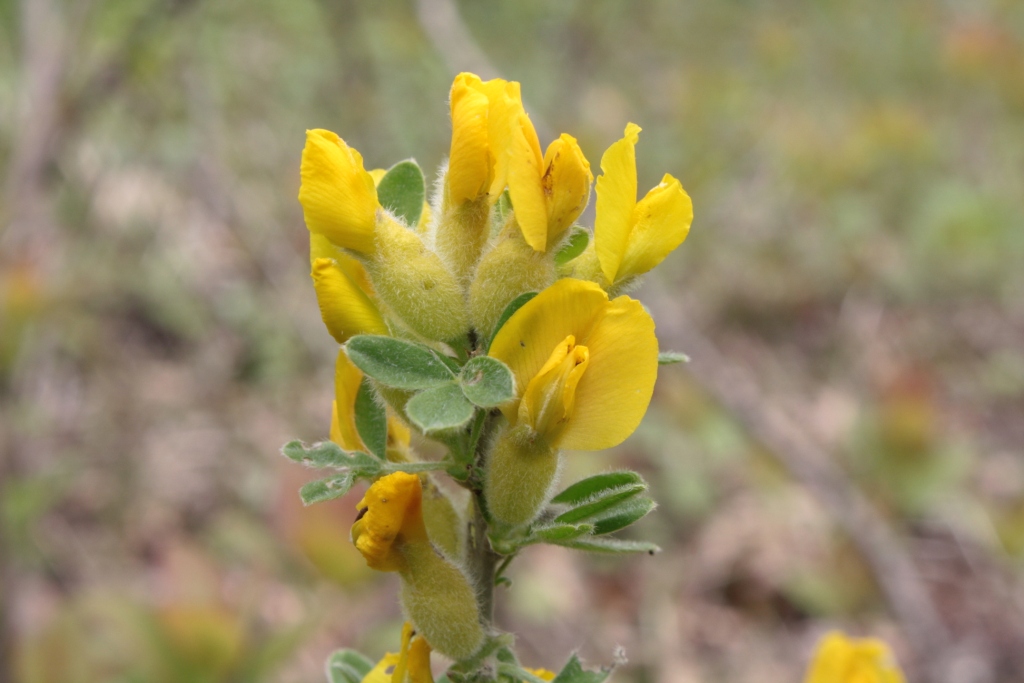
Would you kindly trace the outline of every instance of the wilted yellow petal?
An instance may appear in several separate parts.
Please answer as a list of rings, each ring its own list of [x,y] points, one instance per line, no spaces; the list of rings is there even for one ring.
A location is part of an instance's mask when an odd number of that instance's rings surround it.
[[[599,450],[617,445],[633,433],[643,417],[650,402],[657,375],[658,344],[654,331],[654,322],[638,301],[622,296],[609,302],[603,315],[588,335],[577,337],[577,343],[586,346],[589,352],[589,364],[575,391],[575,406],[559,442],[562,448],[574,450]]]
[[[372,177],[364,170],[361,156],[333,132],[318,129],[308,131],[301,164],[301,182],[299,200],[303,207],[306,224],[311,232],[321,234],[338,246],[364,253],[372,253],[376,210],[379,206]]]
[[[587,205],[593,180],[589,164],[582,152],[575,138],[567,134],[563,134],[549,145],[544,158],[545,173],[542,181],[547,203],[548,235],[547,242],[550,246],[559,239],[567,228],[571,226]]]
[[[475,200],[489,189],[493,165],[489,149],[488,126],[489,98],[482,92],[480,78],[472,74],[462,73],[456,77],[451,90],[450,101],[453,132],[450,153],[447,180],[449,199],[456,204]]]
[[[339,344],[343,344],[351,337],[357,334],[388,334],[388,328],[376,306],[359,286],[344,272],[336,261],[324,257],[314,261],[311,273],[322,318],[328,330]]]
[[[626,127],[624,137],[610,146],[603,156],[601,162],[602,175],[598,177],[596,185],[597,201],[595,225],[595,247],[603,273],[609,283],[615,282],[628,242],[637,195],[635,147],[641,128],[630,122]]]
[[[335,375],[335,390],[334,413],[332,424],[331,440],[340,445],[344,449],[350,451],[362,451],[366,450],[356,428],[355,421],[355,404],[358,391],[364,375],[347,357],[343,347],[339,352],[336,360]]]
[[[542,252],[547,250],[548,226],[547,200],[542,183],[544,171],[544,162],[535,130],[526,112],[520,112],[512,127],[508,155],[508,186],[517,221],[526,241],[535,251]]]
[[[422,515],[422,491],[420,479],[417,475],[403,472],[397,472],[378,479],[367,491],[364,497],[357,505],[359,515],[351,530],[352,541],[371,568],[383,571],[397,571],[406,567],[406,563],[396,545],[427,542],[428,538]]]
[[[693,217],[692,201],[677,179],[666,173],[659,185],[654,188],[636,205],[631,219],[633,226],[629,234],[628,242],[616,276],[619,280],[648,272],[664,260],[666,256],[683,242],[688,234]]]
[[[820,641],[814,659],[805,678],[805,683],[904,683],[904,678],[888,646],[882,641],[875,639],[851,639],[838,632],[831,632]]]
[[[516,399],[502,406],[502,411],[510,421],[515,422],[519,411],[519,402],[529,383],[541,370],[549,360],[555,348],[572,334],[577,344],[588,335],[602,315],[608,300],[604,291],[594,283],[566,278],[551,285],[522,307],[503,325],[490,346],[489,355],[502,361],[510,367],[516,380]]]

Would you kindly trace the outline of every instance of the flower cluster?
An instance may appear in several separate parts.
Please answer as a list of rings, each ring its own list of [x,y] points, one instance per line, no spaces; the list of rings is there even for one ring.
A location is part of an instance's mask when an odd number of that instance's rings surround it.
[[[399,651],[374,663],[352,650],[338,650],[328,662],[329,680],[355,683],[433,683],[432,651],[453,661],[443,677],[454,683],[477,681],[603,683],[611,669],[585,671],[574,654],[559,673],[521,666],[510,638],[492,622],[494,587],[508,583],[502,572],[521,549],[536,542],[605,553],[655,552],[656,545],[614,536],[656,507],[641,476],[628,470],[601,473],[556,490],[562,450],[600,450],[620,444],[637,428],[650,402],[660,363],[677,362],[680,354],[661,354],[648,310],[625,293],[687,238],[693,205],[678,180],[669,175],[638,199],[635,149],[641,129],[631,122],[601,157],[593,231],[576,224],[589,202],[594,176],[575,138],[564,133],[543,150],[516,83],[464,73],[455,78],[450,95],[452,134],[449,157],[433,196],[428,196],[423,174],[414,160],[367,172],[360,154],[332,131],[309,130],[302,158],[300,199],[310,236],[311,275],[325,327],[339,345],[329,441],[309,446],[293,441],[283,449],[294,461],[335,472],[302,488],[306,504],[343,496],[360,479],[371,483],[358,505],[350,539],[371,568],[401,577],[401,603],[407,619]],[[809,683],[903,683],[885,644],[832,634],[824,640],[806,678]],[[426,460],[418,445],[427,438],[444,447],[444,457]]]

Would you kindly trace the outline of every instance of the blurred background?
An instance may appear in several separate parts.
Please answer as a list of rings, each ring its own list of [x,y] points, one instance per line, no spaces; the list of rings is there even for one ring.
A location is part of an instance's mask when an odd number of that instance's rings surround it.
[[[576,136],[594,168],[629,120],[644,126],[637,152],[642,192],[668,172],[680,178],[696,204],[692,234],[638,292],[654,313],[664,348],[689,353],[692,363],[662,368],[653,405],[639,432],[615,451],[567,456],[566,480],[621,465],[643,471],[662,506],[634,530],[665,548],[659,556],[610,559],[533,546],[512,567],[513,586],[499,597],[499,622],[518,633],[524,664],[557,669],[574,648],[592,665],[608,664],[619,645],[628,659],[615,680],[649,683],[798,682],[816,640],[832,627],[889,640],[913,682],[1021,682],[1024,657],[1024,4],[1016,0],[770,2],[766,0],[495,2],[440,0],[3,0],[0,8],[0,681],[17,683],[323,681],[323,659],[337,646],[359,647],[374,659],[398,644],[397,577],[370,573],[346,540],[358,496],[302,509],[296,489],[314,475],[278,455],[284,441],[327,437],[335,347],[320,320],[308,272],[308,241],[296,195],[305,128],[336,130],[376,168],[413,156],[432,174],[449,144],[447,89],[459,69],[518,80],[544,144],[562,130]]]

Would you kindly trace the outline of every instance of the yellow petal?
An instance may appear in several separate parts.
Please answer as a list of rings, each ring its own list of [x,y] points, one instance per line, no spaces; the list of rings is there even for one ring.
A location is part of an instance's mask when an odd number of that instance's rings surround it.
[[[387,173],[387,169],[373,169],[367,172],[373,180],[375,188],[380,182]]]
[[[532,669],[534,668],[526,668],[525,670],[546,681],[552,681],[556,676],[555,672],[546,669],[540,668]]]
[[[635,207],[632,217],[632,226],[624,255],[616,276],[619,280],[648,272],[664,260],[666,256],[683,242],[688,234],[693,217],[692,201],[677,179],[666,173],[659,185],[652,189]]]
[[[595,225],[595,244],[602,271],[609,283],[615,282],[627,246],[632,223],[632,217],[637,195],[635,148],[641,128],[630,122],[626,127],[624,137],[610,146],[603,156],[601,162],[602,175],[598,177],[596,185],[597,201]]]
[[[582,343],[602,316],[608,300],[604,291],[594,283],[566,278],[551,285],[522,307],[503,325],[490,346],[489,355],[503,361],[510,367],[516,379],[516,399],[501,407],[509,421],[515,422],[519,411],[519,402],[529,383],[541,370],[549,360],[554,349],[570,335],[574,336],[576,343]]]
[[[362,680],[361,683],[391,683],[392,675],[387,672],[397,665],[399,659],[399,655],[395,653],[387,653]]]
[[[613,447],[626,439],[638,426],[649,405],[657,375],[658,344],[654,331],[654,322],[638,301],[622,296],[610,302],[602,316],[589,334],[579,336],[576,343],[586,346],[589,352],[589,363],[575,390],[575,406],[559,442],[560,447],[576,450],[596,450]]]
[[[429,643],[422,636],[418,636],[413,639],[409,649],[408,670],[408,677],[409,683],[434,683],[430,665],[430,657],[431,649]]]
[[[851,639],[838,632],[831,632],[824,637],[819,644],[813,661],[805,678],[805,683],[904,683],[904,678],[891,652],[885,643],[876,639]]]
[[[371,568],[381,571],[397,571],[405,568],[406,562],[400,551],[403,544],[428,542],[428,538],[422,514],[422,491],[420,479],[417,475],[403,472],[397,472],[378,479],[367,491],[364,497],[357,505],[359,515],[351,530],[352,541]]]
[[[547,202],[542,181],[544,170],[544,162],[535,130],[526,113],[521,111],[512,126],[508,163],[508,186],[516,219],[526,241],[535,251],[542,252],[547,250],[548,230]]]
[[[518,115],[524,111],[521,99],[520,86],[519,82],[506,82],[496,79],[484,84],[490,104],[488,119],[488,135],[493,166],[492,181],[488,192],[492,202],[496,201],[508,183],[509,150],[511,143],[514,124],[518,125]]]
[[[388,334],[388,328],[376,306],[355,282],[343,272],[336,261],[322,258],[315,261],[311,272],[319,306],[323,320],[328,330],[338,343],[342,344],[356,334]]]
[[[373,288],[368,273],[361,263],[346,252],[332,243],[324,236],[310,232],[310,262],[311,266],[318,258],[326,258],[333,259],[341,270],[364,292],[369,296],[373,296]]]
[[[586,207],[590,193],[590,187],[593,180],[589,164],[582,152],[575,138],[567,134],[563,134],[549,146],[544,156],[545,174],[543,180],[543,185],[547,200],[548,234],[547,245],[557,242],[567,228],[571,226]]]
[[[351,451],[366,451],[355,424],[355,404],[358,391],[363,378],[362,372],[350,361],[342,348],[338,353],[335,370],[335,390],[334,413],[331,440],[340,445],[343,449]]]
[[[451,90],[450,101],[453,133],[450,151],[447,185],[450,201],[457,204],[475,200],[488,190],[491,181],[492,165],[488,141],[488,116],[489,102],[487,96],[481,91],[481,80],[473,74],[463,73],[456,77]]]
[[[308,131],[301,164],[301,184],[299,196],[308,230],[323,235],[338,246],[364,253],[372,253],[376,210],[379,206],[372,177],[364,170],[361,156],[333,132],[318,129]]]

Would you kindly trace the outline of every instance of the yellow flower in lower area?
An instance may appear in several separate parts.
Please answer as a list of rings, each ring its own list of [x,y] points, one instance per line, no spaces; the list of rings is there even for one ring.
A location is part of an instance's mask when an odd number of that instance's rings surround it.
[[[501,408],[512,426],[526,425],[551,446],[577,450],[598,450],[618,445],[636,429],[650,401],[657,374],[658,345],[652,319],[639,302],[624,296],[609,301],[607,294],[596,284],[568,278],[556,282],[522,307],[503,325],[491,345],[489,354],[508,364],[516,379],[516,398]]]
[[[434,683],[430,665],[431,647],[425,638],[415,633],[412,624],[406,622],[403,626],[401,647],[399,654],[387,653],[373,669],[362,679],[362,683]]]
[[[540,668],[535,669],[531,668],[526,668],[525,670],[530,673],[546,681],[552,681],[556,677],[556,673],[546,669]]]
[[[324,235],[335,245],[358,252],[369,253],[373,251],[376,214],[380,207],[373,178],[364,168],[362,156],[331,131],[317,129],[307,131],[307,138],[301,161],[301,185],[298,199],[303,207],[305,222],[311,233]]]
[[[657,265],[686,238],[693,218],[692,201],[677,179],[666,173],[659,185],[650,190],[644,198],[637,202],[637,186],[635,148],[641,128],[631,123],[626,126],[624,137],[610,146],[601,159],[602,174],[596,183],[597,203],[594,236],[594,249],[607,285],[611,287],[627,279],[647,272]]]
[[[546,252],[555,244],[585,208],[588,202],[593,178],[590,167],[575,138],[565,133],[550,144],[542,157],[537,134],[527,114],[522,110],[512,121],[510,141],[508,149],[508,187],[517,222],[527,243],[537,252]]]
[[[904,683],[904,678],[888,646],[881,640],[869,638],[863,639],[849,638],[840,632],[830,632],[820,641],[813,661],[805,678],[805,683]]]
[[[371,568],[383,571],[397,571],[407,568],[407,561],[401,551],[403,545],[427,542],[428,538],[422,514],[422,491],[419,477],[414,474],[399,472],[381,478],[371,486],[357,506],[359,513],[351,531],[352,542],[364,557]]]

